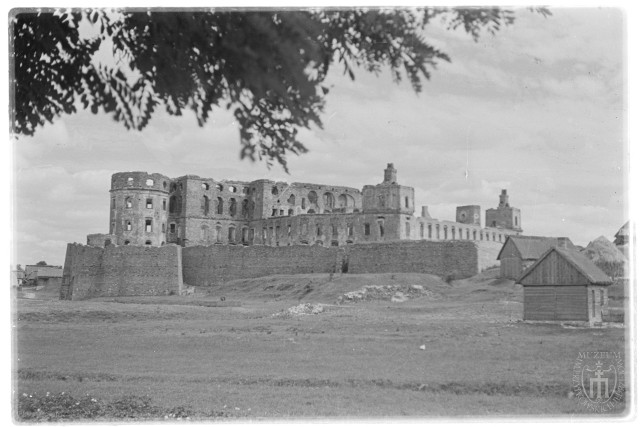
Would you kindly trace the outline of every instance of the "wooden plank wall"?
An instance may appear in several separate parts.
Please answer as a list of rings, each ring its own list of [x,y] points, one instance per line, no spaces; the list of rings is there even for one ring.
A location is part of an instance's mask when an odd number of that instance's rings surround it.
[[[524,285],[550,285],[554,286],[559,285],[571,286],[572,285],[585,285],[589,282],[579,271],[563,258],[556,253],[558,252],[552,252],[539,264],[535,268],[532,272],[527,275],[521,282]]]
[[[507,258],[520,257],[520,255],[515,245],[511,239],[508,239],[508,240],[504,245],[500,252],[500,260]]]
[[[555,287],[556,293],[556,320],[588,320],[587,291],[586,286],[561,286],[559,287]]]
[[[584,321],[588,320],[587,290],[586,286],[526,286],[524,289],[524,320],[579,320]]]
[[[509,258],[502,258],[500,262],[500,277],[515,280],[519,278],[523,271],[522,266],[522,261],[518,258],[513,257]]]

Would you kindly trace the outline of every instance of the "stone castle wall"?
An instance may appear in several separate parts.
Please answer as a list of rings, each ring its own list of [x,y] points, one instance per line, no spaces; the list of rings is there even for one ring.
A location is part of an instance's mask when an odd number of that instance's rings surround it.
[[[399,241],[386,243],[364,244],[357,244],[341,247],[306,246],[302,245],[277,247],[263,246],[229,246],[225,245],[195,246],[183,248],[183,275],[185,284],[193,286],[214,286],[237,278],[251,278],[282,274],[338,273],[342,272],[358,274],[366,273],[409,272],[433,274],[443,277],[465,278],[477,274],[480,270],[478,247],[474,242],[456,242]]]
[[[75,244],[68,244],[61,288],[61,299],[81,300],[94,297],[109,296],[156,295],[178,294],[182,289],[182,266],[181,247],[174,245],[166,245],[161,247],[141,246],[109,246],[102,248]]]
[[[210,246],[191,246],[183,249],[183,275],[185,284],[192,286],[208,286],[217,285],[230,280],[242,278],[252,278],[280,274],[296,274],[327,273],[338,271],[336,264],[341,257],[339,248],[335,247],[326,248],[319,246],[288,246],[280,247],[252,246],[248,247],[240,246],[214,245]]]
[[[405,241],[403,242],[396,242],[354,245],[347,248],[348,273],[369,273],[408,272],[434,274],[442,277],[465,278],[478,274],[478,255],[477,248],[474,242],[462,241],[435,242],[423,241]]]
[[[108,246],[104,248],[72,244],[68,244],[61,290],[61,299],[79,300],[94,297],[108,296],[159,295],[178,294],[183,290],[183,284],[193,286],[218,286],[233,279],[258,277],[281,274],[410,272],[434,274],[442,277],[461,278],[473,276],[479,272],[478,246],[475,242],[463,241],[433,242],[424,241],[399,241],[395,242],[356,244],[345,247],[331,247],[298,245],[277,247],[263,246],[237,246],[221,245],[181,247],[172,244],[159,247],[137,246]]]

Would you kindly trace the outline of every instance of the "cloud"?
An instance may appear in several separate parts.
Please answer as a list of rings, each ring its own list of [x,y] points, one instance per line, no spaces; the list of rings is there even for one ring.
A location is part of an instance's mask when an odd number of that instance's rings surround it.
[[[147,170],[174,177],[191,174],[218,179],[267,179],[343,185],[357,188],[381,182],[386,163],[395,163],[400,183],[415,187],[416,206],[428,205],[434,217],[453,220],[457,205],[480,204],[484,210],[497,205],[500,189],[507,188],[513,205],[522,209],[523,224],[526,234],[567,235],[581,244],[601,234],[611,236],[625,221],[624,175],[627,162],[623,61],[623,13],[615,9],[554,9],[550,19],[519,10],[515,24],[494,36],[483,35],[477,44],[461,31],[453,32],[435,24],[425,35],[452,57],[452,64],[441,63],[418,96],[406,81],[396,86],[387,71],[377,77],[358,69],[354,83],[335,69],[326,83],[331,87],[323,117],[324,128],[301,129],[300,136],[310,153],[289,158],[290,176],[277,167],[268,170],[264,164],[239,160],[240,137],[232,115],[224,109],[214,110],[210,123],[198,128],[193,116],[172,117],[160,111],[143,131],[132,133],[106,115],[81,112],[45,126],[30,138],[21,138],[15,144],[15,233],[18,261],[24,264],[44,259],[60,264],[64,259],[64,241],[84,242],[86,234],[107,231],[110,175],[119,171]]]

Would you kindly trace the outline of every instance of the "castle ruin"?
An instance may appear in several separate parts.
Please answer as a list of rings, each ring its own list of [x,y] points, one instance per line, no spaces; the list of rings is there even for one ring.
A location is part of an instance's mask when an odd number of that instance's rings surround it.
[[[455,221],[438,220],[431,217],[426,206],[422,206],[420,217],[414,216],[414,188],[398,184],[396,170],[391,162],[384,171],[383,183],[375,185],[365,185],[362,191],[349,187],[295,182],[291,184],[262,179],[249,182],[229,180],[216,180],[189,175],[173,179],[157,173],[135,172],[114,173],[111,180],[110,229],[109,234],[92,234],[87,237],[87,245],[103,247],[107,244],[160,246],[171,243],[185,247],[200,245],[246,245],[286,246],[297,245],[342,246],[351,244],[411,240],[427,240],[436,241],[459,240],[504,242],[507,236],[522,233],[520,210],[510,207],[506,190],[502,190],[498,207],[486,211],[485,228],[481,223],[481,208],[476,205],[461,206],[456,209]]]

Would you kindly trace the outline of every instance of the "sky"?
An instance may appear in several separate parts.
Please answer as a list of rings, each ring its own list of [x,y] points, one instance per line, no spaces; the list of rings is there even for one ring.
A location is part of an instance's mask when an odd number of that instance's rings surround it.
[[[310,152],[288,158],[289,176],[277,164],[270,169],[263,163],[240,160],[240,132],[230,112],[217,109],[204,127],[199,127],[194,116],[174,117],[157,113],[144,131],[129,131],[106,115],[83,112],[61,118],[39,129],[35,135],[12,140],[12,263],[25,265],[43,261],[62,266],[67,242],[86,243],[86,234],[108,232],[110,175],[117,172],[136,171],[158,172],[173,178],[188,174],[218,179],[299,181],[357,187],[380,183],[387,163],[395,163],[399,183],[415,188],[416,216],[424,204],[435,219],[455,220],[455,206],[476,204],[485,209],[496,207],[501,189],[508,189],[511,205],[522,210],[522,227],[525,235],[566,236],[580,246],[602,235],[611,239],[628,218],[626,178],[628,174],[626,55],[626,14],[618,8],[553,8],[550,18],[518,9],[515,24],[493,35],[484,33],[476,43],[462,31],[451,31],[438,24],[426,29],[427,40],[450,55],[452,63],[441,63],[417,95],[406,80],[396,85],[387,72],[376,76],[359,69],[353,82],[336,66],[328,79],[330,90],[322,119],[325,127],[302,130],[300,138]]]

